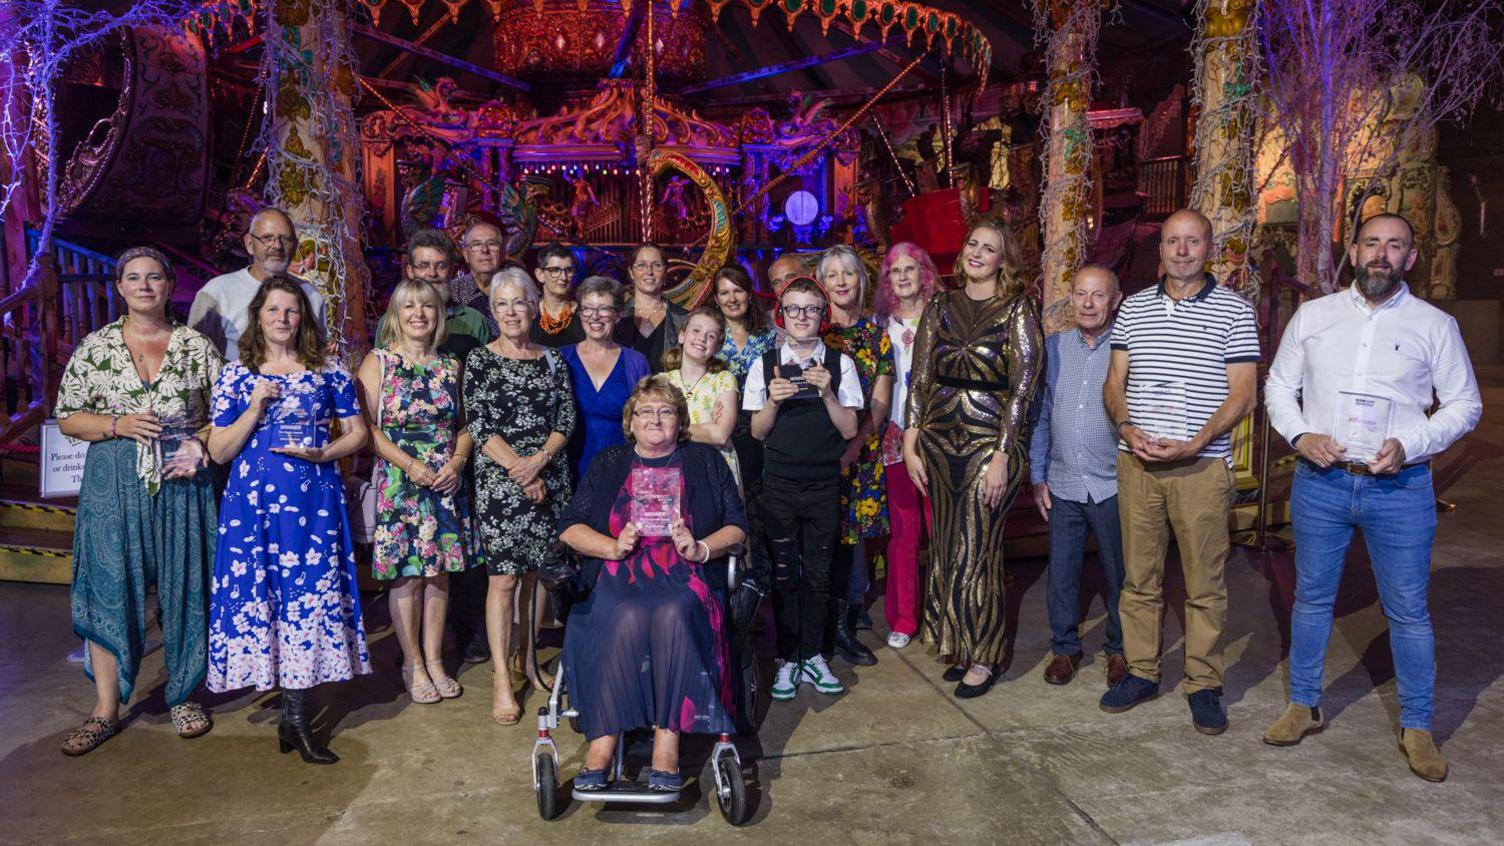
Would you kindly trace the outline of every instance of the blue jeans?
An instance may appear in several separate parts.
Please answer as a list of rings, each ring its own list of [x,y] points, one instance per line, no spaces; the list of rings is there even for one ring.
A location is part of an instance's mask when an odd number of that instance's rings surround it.
[[[1084,550],[1089,531],[1097,540],[1099,562],[1105,575],[1107,620],[1104,653],[1123,654],[1122,630],[1118,607],[1124,576],[1124,562],[1118,503],[1116,496],[1102,502],[1075,502],[1054,496],[1049,521],[1049,556],[1047,604],[1051,635],[1051,648],[1054,653],[1072,655],[1082,652],[1079,630],[1079,607],[1080,579]]]
[[[1291,702],[1309,707],[1319,706],[1326,650],[1333,623],[1333,609],[1354,528],[1363,531],[1383,611],[1389,622],[1389,634],[1399,695],[1401,727],[1429,731],[1435,678],[1434,641],[1427,600],[1431,553],[1436,524],[1435,499],[1429,466],[1413,465],[1392,476],[1361,476],[1336,468],[1322,470],[1302,459],[1296,468],[1291,501],[1297,575],[1290,650]]]

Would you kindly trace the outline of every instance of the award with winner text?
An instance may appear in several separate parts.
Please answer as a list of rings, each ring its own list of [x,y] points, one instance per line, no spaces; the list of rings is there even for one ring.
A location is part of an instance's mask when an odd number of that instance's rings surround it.
[[[162,430],[158,436],[156,443],[163,471],[168,472],[178,468],[189,470],[197,469],[205,453],[200,442],[196,441],[197,429],[191,425],[186,417],[170,415],[159,420]]]
[[[630,520],[637,524],[643,536],[661,537],[670,535],[670,526],[680,515],[681,470],[676,467],[634,467],[631,472],[631,495]]]
[[[1133,415],[1132,423],[1154,438],[1182,441],[1189,439],[1187,429],[1187,404],[1185,384],[1180,382],[1167,382],[1147,385],[1137,392],[1140,410]]]
[[[1368,461],[1375,458],[1388,436],[1389,424],[1393,401],[1386,397],[1349,391],[1340,391],[1332,438],[1346,448],[1346,456],[1348,460]]]

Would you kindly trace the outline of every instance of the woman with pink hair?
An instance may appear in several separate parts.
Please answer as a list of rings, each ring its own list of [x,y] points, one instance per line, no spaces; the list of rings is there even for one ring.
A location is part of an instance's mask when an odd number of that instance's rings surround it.
[[[903,649],[918,631],[919,590],[918,559],[922,528],[927,529],[930,521],[929,506],[903,468],[902,445],[909,376],[913,363],[913,348],[918,322],[926,303],[939,288],[938,274],[930,255],[911,242],[899,242],[889,249],[880,268],[874,301],[874,317],[891,337],[895,369],[894,396],[882,442],[882,461],[886,465],[890,527],[887,555],[885,613],[890,629],[888,646]]]

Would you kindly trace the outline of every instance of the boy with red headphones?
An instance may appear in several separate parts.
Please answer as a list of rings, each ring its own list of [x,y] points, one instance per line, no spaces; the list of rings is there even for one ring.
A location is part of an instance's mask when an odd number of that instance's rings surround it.
[[[779,292],[775,321],[787,337],[748,371],[742,407],[752,413],[750,432],[764,443],[764,470],[761,508],[774,566],[773,592],[779,666],[771,691],[774,701],[792,700],[800,683],[808,682],[825,695],[845,692],[821,654],[830,588],[830,570],[840,518],[840,458],[858,427],[857,411],[864,403],[854,363],[849,357],[824,345],[819,336],[829,320],[828,297],[816,280],[804,275],[790,280]]]

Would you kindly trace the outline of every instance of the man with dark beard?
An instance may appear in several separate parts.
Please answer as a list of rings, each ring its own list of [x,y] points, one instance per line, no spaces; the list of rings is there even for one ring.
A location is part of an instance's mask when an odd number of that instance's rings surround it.
[[[1388,628],[1400,703],[1400,746],[1413,773],[1429,781],[1444,781],[1448,768],[1430,733],[1435,673],[1434,642],[1426,599],[1436,521],[1430,461],[1478,424],[1482,408],[1479,390],[1455,319],[1410,294],[1402,276],[1418,260],[1411,225],[1400,215],[1384,213],[1365,220],[1347,251],[1356,275],[1350,288],[1301,305],[1286,330],[1267,380],[1266,401],[1272,425],[1300,454],[1291,496],[1297,578],[1291,624],[1290,703],[1264,734],[1266,744],[1289,747],[1325,725],[1320,705],[1325,654],[1346,553],[1355,527],[1364,535]],[[1434,394],[1441,405],[1428,416]]]

